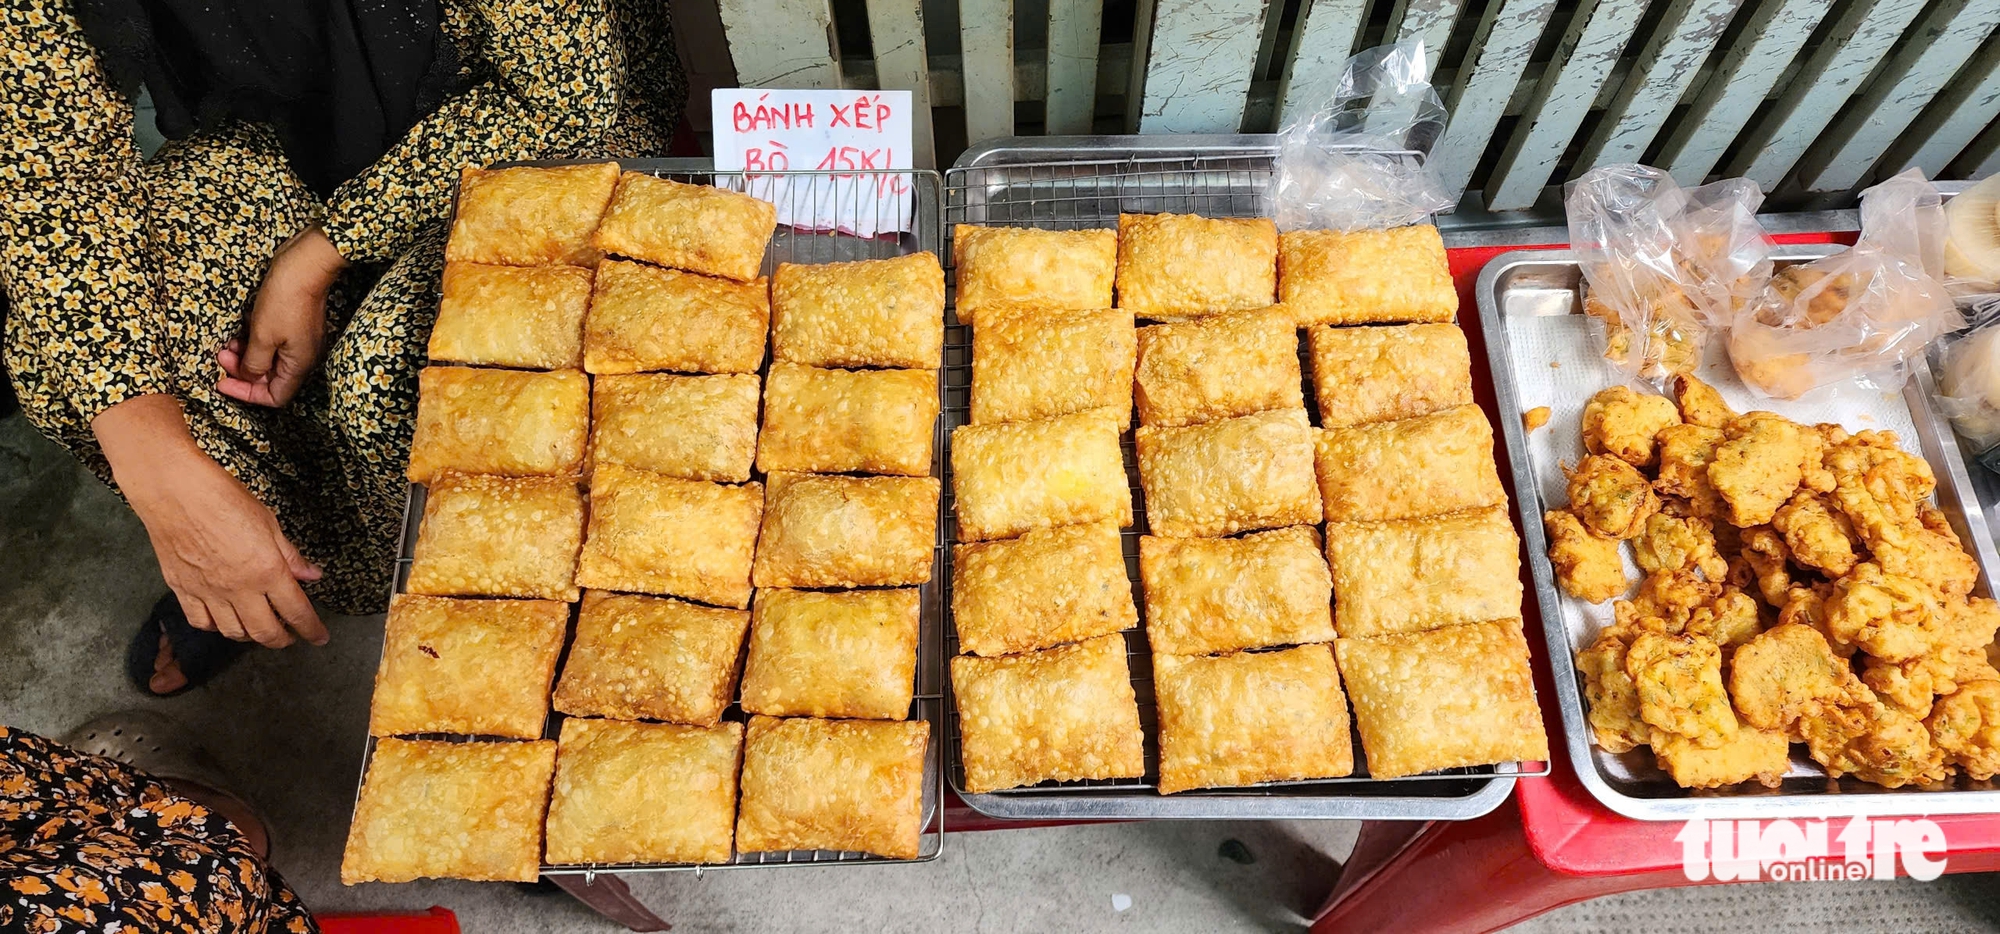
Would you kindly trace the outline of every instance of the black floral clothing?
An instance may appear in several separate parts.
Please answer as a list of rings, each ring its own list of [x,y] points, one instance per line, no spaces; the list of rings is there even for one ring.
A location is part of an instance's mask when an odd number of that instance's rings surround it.
[[[522,159],[651,155],[663,150],[685,94],[664,0],[443,0],[443,29],[460,52],[462,90],[422,119],[382,159],[320,201],[297,179],[268,128],[240,123],[173,142],[142,162],[132,140],[133,108],[106,82],[66,0],[0,0],[0,280],[9,303],[4,362],[30,422],[112,482],[89,425],[102,410],[135,396],[164,392],[180,400],[196,442],[276,512],[293,544],[328,573],[307,592],[340,613],[378,612],[386,600],[405,489],[401,475],[413,426],[415,383],[438,298],[444,218],[460,166]],[[351,264],[329,299],[325,364],[288,409],[275,411],[233,402],[215,391],[218,348],[241,331],[274,248],[316,221]]]
[[[284,881],[262,861],[228,820],[194,802],[171,794],[160,782],[115,760],[85,754],[44,738],[0,725],[0,930],[30,934],[66,934],[70,932],[211,932],[233,934],[308,934],[318,927]]]

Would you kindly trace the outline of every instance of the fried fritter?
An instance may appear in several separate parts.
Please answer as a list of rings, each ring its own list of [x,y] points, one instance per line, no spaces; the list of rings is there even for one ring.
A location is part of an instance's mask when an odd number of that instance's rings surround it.
[[[1750,566],[1755,576],[1759,594],[1771,605],[1782,607],[1787,597],[1791,584],[1788,562],[1791,553],[1783,538],[1773,529],[1761,526],[1742,530],[1740,537],[1741,549],[1740,555]]]
[[[1689,375],[1681,374],[1673,378],[1672,389],[1674,401],[1680,410],[1681,420],[1687,424],[1717,429],[1721,429],[1738,416],[1712,386]]]
[[[1886,573],[1874,563],[1861,563],[1849,574],[1835,581],[1825,609],[1826,628],[1833,641],[1853,644],[1874,657],[1890,661],[1914,659],[1931,651],[1943,622],[1934,593],[1919,580]]]
[[[1938,634],[1940,645],[1955,649],[1981,652],[1994,641],[1995,630],[2000,628],[2000,604],[1989,598],[1949,595],[1939,604],[1943,622]]]
[[[1602,537],[1592,533],[1570,511],[1552,510],[1545,513],[1544,520],[1549,542],[1549,556],[1561,588],[1572,596],[1590,603],[1600,603],[1622,595],[1629,587],[1616,539]]]
[[[1851,773],[1861,780],[1891,788],[1912,784],[1929,784],[1943,781],[1948,776],[1941,751],[1934,745],[1923,723],[1893,708],[1878,702],[1858,707],[1829,707],[1800,720],[1800,731],[1813,757],[1835,778]]]
[[[1818,632],[1836,655],[1844,659],[1852,657],[1858,649],[1852,644],[1836,642],[1831,638],[1826,622],[1825,604],[1833,589],[1831,583],[1817,583],[1810,586],[1794,585],[1787,590],[1784,601],[1779,610],[1778,625],[1793,624],[1804,625]]]
[[[1665,569],[1648,575],[1642,579],[1639,589],[1632,600],[1614,603],[1614,614],[1622,621],[1635,621],[1649,617],[1657,617],[1665,621],[1671,632],[1683,631],[1696,608],[1708,605],[1723,594],[1723,584],[1707,581],[1691,570]]]
[[[1720,648],[1701,637],[1641,631],[1633,640],[1626,656],[1626,668],[1638,694],[1641,718],[1655,729],[1683,736],[1702,748],[1717,748],[1731,738],[1739,726],[1720,677]]]
[[[1735,651],[1731,662],[1730,689],[1738,714],[1752,727],[1793,733],[1800,718],[1812,714],[1825,706],[1858,704],[1872,699],[1844,661],[1836,656],[1820,632],[1796,623],[1779,625],[1759,635]]]
[[[1625,461],[1605,455],[1593,455],[1584,459],[1568,476],[1568,491],[1571,512],[1590,530],[1605,537],[1622,540],[1638,534],[1648,517],[1658,511],[1660,503],[1647,480],[1638,470]]]
[[[1935,653],[1900,662],[1890,662],[1869,656],[1864,662],[1860,678],[1881,701],[1915,718],[1922,719],[1930,713],[1935,696],[1955,690],[1953,678],[1954,661],[1946,656]]]
[[[1684,628],[1686,634],[1702,636],[1715,643],[1727,653],[1751,640],[1763,631],[1763,621],[1756,601],[1741,590],[1725,586],[1724,591],[1708,604],[1697,607],[1692,611]]]
[[[1781,732],[1741,727],[1719,747],[1703,748],[1691,740],[1675,734],[1661,733],[1653,746],[1658,764],[1679,785],[1686,788],[1716,788],[1754,780],[1766,787],[1777,788],[1789,766],[1789,742]]]
[[[1974,780],[1986,780],[2000,772],[2000,681],[1985,680],[1963,684],[1954,692],[1937,700],[1925,724],[1936,746],[1948,762],[1961,768]]]
[[[1625,667],[1630,640],[1635,633],[1634,627],[1607,627],[1590,647],[1578,653],[1576,662],[1578,670],[1584,675],[1588,717],[1596,743],[1611,753],[1622,753],[1651,741],[1652,730],[1641,718],[1637,690]]]
[[[1717,447],[1708,469],[1708,478],[1725,502],[1724,518],[1739,528],[1765,524],[1799,487],[1805,475],[1803,463],[1810,454],[1816,469],[1821,441],[1818,434],[1770,412],[1752,412],[1734,419],[1724,430],[1726,439]]]
[[[1771,527],[1783,536],[1792,560],[1804,566],[1817,569],[1832,577],[1838,577],[1849,572],[1859,560],[1855,550],[1858,541],[1850,522],[1844,513],[1831,509],[1822,494],[1801,490],[1774,514]]]
[[[1727,577],[1727,563],[1717,551],[1716,540],[1709,522],[1699,518],[1677,518],[1657,513],[1648,517],[1642,530],[1633,540],[1636,560],[1641,569],[1649,573],[1666,569],[1699,571],[1710,581],[1720,582]]]
[[[1720,521],[1724,503],[1709,480],[1708,467],[1725,436],[1721,430],[1699,425],[1684,424],[1663,428],[1657,436],[1659,472],[1654,485],[1658,493],[1685,498],[1690,515]]]
[[[1680,415],[1671,401],[1661,396],[1638,392],[1626,386],[1614,386],[1598,392],[1587,402],[1582,414],[1581,429],[1586,450],[1593,454],[1617,457],[1635,467],[1647,467],[1656,463],[1655,436],[1662,429],[1681,422]]]

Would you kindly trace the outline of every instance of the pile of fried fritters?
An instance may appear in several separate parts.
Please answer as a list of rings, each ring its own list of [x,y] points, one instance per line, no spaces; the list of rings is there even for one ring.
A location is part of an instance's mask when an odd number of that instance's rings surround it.
[[[1590,720],[1598,745],[1615,754],[1650,744],[1662,768],[1683,787],[1712,788],[1753,780],[1775,788],[1787,769],[1791,742],[1802,742],[1827,772],[1889,787],[1943,783],[1955,768],[1980,781],[2000,772],[2000,675],[1987,656],[2000,616],[1994,600],[1971,596],[1979,570],[1940,511],[1928,501],[1937,483],[1928,462],[1901,449],[1892,431],[1848,432],[1835,424],[1803,425],[1769,412],[1734,413],[1712,386],[1684,375],[1674,379],[1672,399],[1618,385],[1592,397],[1581,419],[1587,457],[1568,472],[1569,507],[1544,514],[1557,581],[1570,595],[1593,604],[1614,599],[1614,621],[1576,661],[1585,678]],[[1631,598],[1619,547],[1629,540],[1644,578]]]

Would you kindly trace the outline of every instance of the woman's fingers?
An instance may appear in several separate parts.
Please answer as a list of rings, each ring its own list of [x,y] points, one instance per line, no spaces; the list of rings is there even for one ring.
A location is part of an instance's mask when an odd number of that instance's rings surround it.
[[[206,604],[207,611],[214,622],[214,631],[227,638],[237,641],[249,641],[249,637],[229,602],[218,599]]]
[[[277,546],[286,563],[291,574],[297,581],[318,581],[323,573],[319,567],[306,559],[280,530],[275,535]]]
[[[268,648],[282,648],[295,641],[293,636],[277,618],[265,594],[253,592],[235,594],[231,603],[249,639]]]
[[[329,639],[329,634],[308,598],[295,582],[286,581],[284,586],[278,587],[268,595],[270,605],[282,622],[300,637],[315,645],[325,645]]]

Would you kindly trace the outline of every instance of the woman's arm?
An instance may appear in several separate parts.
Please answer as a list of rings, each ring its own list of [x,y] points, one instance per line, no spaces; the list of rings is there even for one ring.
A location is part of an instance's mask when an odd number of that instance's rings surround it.
[[[623,52],[608,0],[478,0],[470,3],[478,48],[467,51],[489,65],[495,76],[449,99],[410,129],[401,141],[366,171],[338,187],[330,198],[325,233],[349,262],[386,262],[406,250],[421,226],[444,218],[451,186],[464,165],[587,154],[617,120],[623,86]]]

